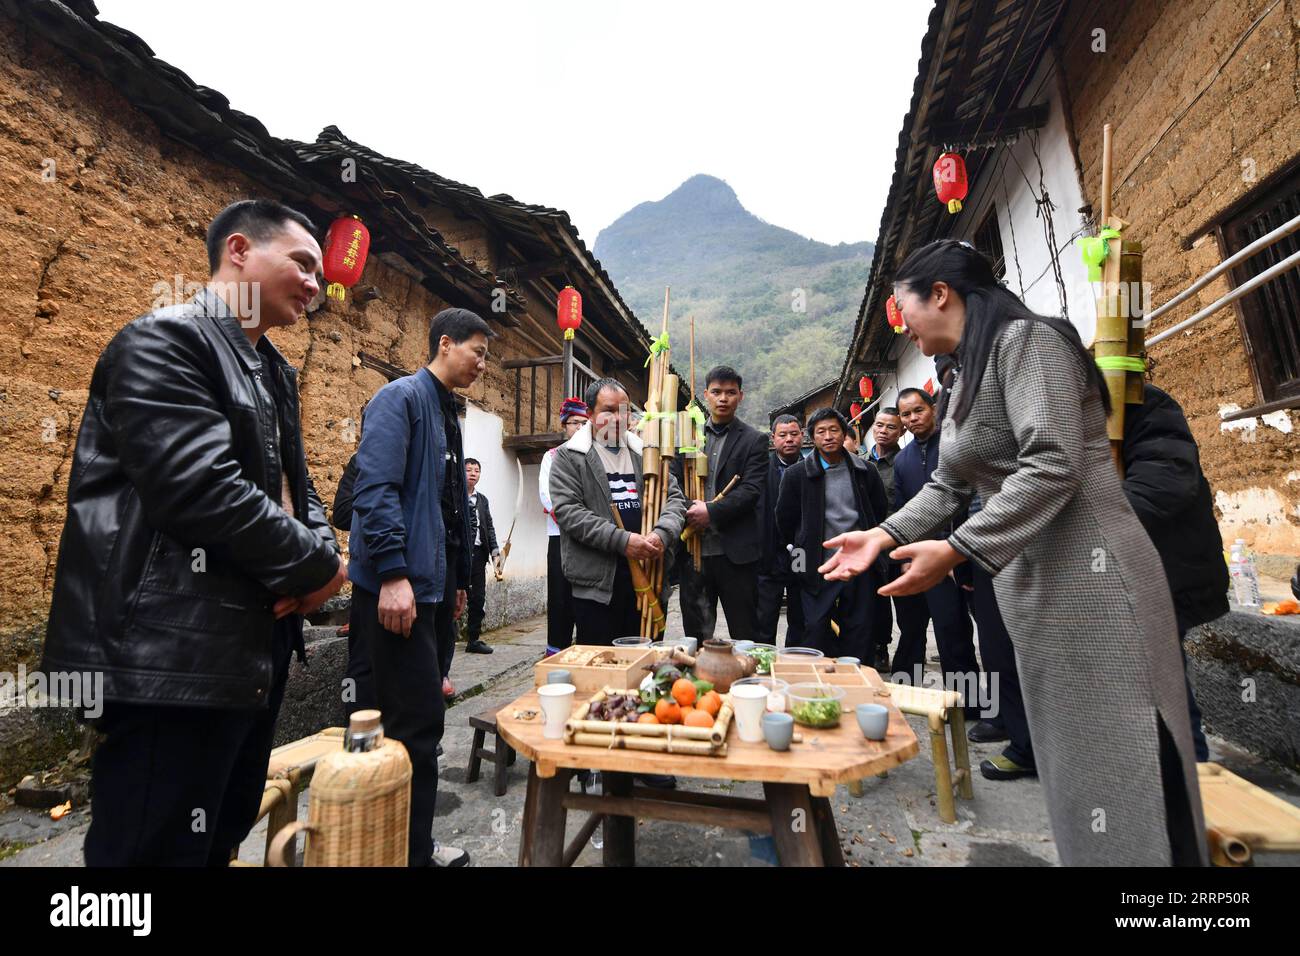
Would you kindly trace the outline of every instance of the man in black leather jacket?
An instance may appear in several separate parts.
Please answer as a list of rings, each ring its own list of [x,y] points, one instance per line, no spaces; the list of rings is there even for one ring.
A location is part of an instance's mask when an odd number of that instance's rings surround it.
[[[292,649],[302,657],[302,620],[347,581],[333,533],[307,473],[300,425],[296,374],[263,333],[295,322],[317,292],[321,253],[308,218],[274,202],[248,200],[226,207],[207,231],[212,282],[189,303],[156,310],[131,322],[112,338],[96,363],[74,455],[45,648],[44,670],[103,674],[104,708],[96,726],[106,735],[94,757],[92,823],[84,845],[87,865],[225,865],[255,821]]]

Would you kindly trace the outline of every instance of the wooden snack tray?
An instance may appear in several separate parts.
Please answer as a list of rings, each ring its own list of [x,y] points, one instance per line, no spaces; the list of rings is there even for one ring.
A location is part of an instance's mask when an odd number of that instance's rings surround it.
[[[592,704],[612,694],[625,693],[624,689],[605,687],[580,706],[566,723],[564,738],[566,744],[614,749],[627,749],[666,753],[681,753],[702,756],[725,756],[727,751],[726,739],[733,714],[730,695],[722,695],[723,704],[711,728],[646,723],[586,720]]]
[[[649,672],[647,667],[655,662],[658,654],[648,647],[618,647],[574,645],[535,664],[535,686],[544,686],[550,673],[556,670],[568,670],[578,694],[591,694],[606,688],[613,688],[620,691],[637,688]],[[613,658],[616,664],[592,665],[590,660],[604,656]]]
[[[848,711],[862,703],[885,703],[877,692],[881,686],[878,676],[874,682],[875,671],[867,671],[856,665],[840,664],[828,659],[821,659],[805,662],[794,662],[777,659],[773,664],[773,676],[792,685],[798,683],[822,683],[843,688],[846,694],[841,701],[843,711]]]

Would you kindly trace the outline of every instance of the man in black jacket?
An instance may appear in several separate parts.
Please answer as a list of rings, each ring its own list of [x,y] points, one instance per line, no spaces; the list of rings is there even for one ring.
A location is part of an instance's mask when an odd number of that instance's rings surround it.
[[[784,545],[776,525],[775,510],[782,478],[787,470],[802,461],[801,451],[803,432],[795,415],[783,414],[774,419],[772,430],[773,449],[769,457],[765,481],[763,517],[764,539],[762,566],[758,578],[757,639],[766,643],[775,643],[777,626],[783,598],[787,609],[787,626],[785,641],[786,646],[799,646],[803,643],[804,623],[801,590],[798,576],[791,571],[791,557]]]
[[[884,520],[887,510],[883,484],[873,464],[843,450],[843,437],[849,430],[844,416],[831,407],[816,410],[808,421],[815,452],[787,470],[781,484],[775,515],[782,544],[794,547],[792,568],[801,578],[805,626],[803,645],[821,650],[828,656],[852,655],[864,662],[872,661],[877,602],[887,600],[876,593],[886,583],[881,565],[846,582],[826,582],[816,570],[829,556],[822,546],[825,541],[851,530],[869,529]]]
[[[92,821],[84,849],[87,865],[226,865],[255,820],[292,650],[303,656],[302,619],[340,589],[346,578],[335,539],[307,472],[300,425],[296,375],[263,333],[295,322],[317,294],[321,254],[309,219],[277,203],[251,199],[231,205],[215,218],[206,235],[212,282],[189,303],[156,310],[127,324],[106,346],[96,365],[74,455],[45,649],[44,669],[103,673],[106,704],[97,726],[106,736],[94,755]]]
[[[1141,406],[1126,406],[1123,452],[1125,471],[1122,489],[1159,553],[1170,587],[1181,641],[1192,628],[1228,613],[1229,576],[1222,555],[1222,540],[1214,514],[1212,493],[1200,466],[1198,448],[1179,403],[1160,389],[1146,382]],[[1188,698],[1197,761],[1208,761],[1208,749],[1203,732],[1201,716],[1189,681]]]
[[[974,649],[974,629],[968,609],[966,592],[951,575],[924,594],[929,617],[932,621],[946,687],[950,689],[973,688],[971,681],[978,679],[979,668]],[[899,392],[898,407],[904,426],[912,433],[914,441],[901,451],[894,461],[894,509],[901,508],[924,487],[938,466],[940,445],[940,429],[936,420],[933,396],[918,388],[905,388]],[[900,621],[900,636],[892,667],[893,671],[919,686],[924,665],[926,642],[925,626],[913,629],[916,623],[905,618]],[[973,723],[979,719],[979,708],[967,700],[966,717]],[[969,584],[969,571],[962,568],[962,583]],[[944,537],[953,529],[949,525],[934,537]],[[1005,734],[999,734],[983,739],[1005,739]]]
[[[491,654],[493,649],[481,639],[481,629],[485,614],[486,566],[490,558],[494,565],[501,558],[487,495],[475,491],[481,475],[481,464],[476,458],[465,458],[466,484],[470,509],[472,543],[471,576],[468,596],[467,653]]]
[[[703,615],[697,636],[701,641],[711,638],[719,599],[725,613],[730,637],[734,640],[755,639],[758,571],[763,549],[763,527],[762,514],[767,463],[767,436],[735,417],[743,396],[741,375],[726,365],[711,368],[705,378],[705,394],[711,413],[706,430],[705,452],[709,467],[705,499],[691,501],[685,519],[701,536],[702,570],[697,576],[688,561],[681,570],[682,604],[694,604]],[[712,500],[736,477],[738,481],[720,502]]]

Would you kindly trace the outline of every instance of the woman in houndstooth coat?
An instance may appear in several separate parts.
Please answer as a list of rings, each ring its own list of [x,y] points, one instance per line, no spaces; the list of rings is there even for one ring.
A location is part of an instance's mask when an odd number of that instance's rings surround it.
[[[881,594],[921,593],[966,559],[992,573],[998,602],[1014,644],[1034,750],[1060,858],[1067,865],[1204,865],[1207,855],[1182,663],[1172,602],[1159,557],[1123,494],[1105,431],[1108,403],[1100,375],[1072,325],[1032,313],[994,278],[989,261],[966,243],[943,239],[914,252],[898,270],[894,289],[910,338],[928,355],[956,352],[959,364],[942,427],[940,466],[917,497],[875,529],[843,535],[826,543],[842,549],[820,569],[832,581],[862,572],[882,550],[913,564]],[[923,540],[978,492],[985,505],[944,542]]]

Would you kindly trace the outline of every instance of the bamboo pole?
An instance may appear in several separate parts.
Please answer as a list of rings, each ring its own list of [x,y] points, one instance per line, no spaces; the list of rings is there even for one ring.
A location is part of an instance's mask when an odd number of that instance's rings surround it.
[[[1108,243],[1108,254],[1102,269],[1102,292],[1097,301],[1097,321],[1093,352],[1097,359],[1117,359],[1129,356],[1129,331],[1126,310],[1120,308],[1119,291],[1121,256],[1121,240],[1113,240]],[[1110,398],[1111,412],[1107,420],[1107,431],[1114,463],[1122,478],[1123,472],[1122,446],[1124,423],[1124,405],[1126,400],[1128,373],[1120,368],[1102,368],[1101,373]],[[1122,222],[1111,216],[1112,145],[1112,126],[1108,122],[1103,128],[1101,227],[1122,230]]]
[[[643,620],[647,618],[652,622],[662,623],[665,617],[658,600],[658,593],[652,590],[649,577],[639,561],[630,557],[626,557],[634,588],[637,595],[638,606],[642,609]],[[616,524],[620,530],[625,530],[616,506],[611,503],[611,509]]]

